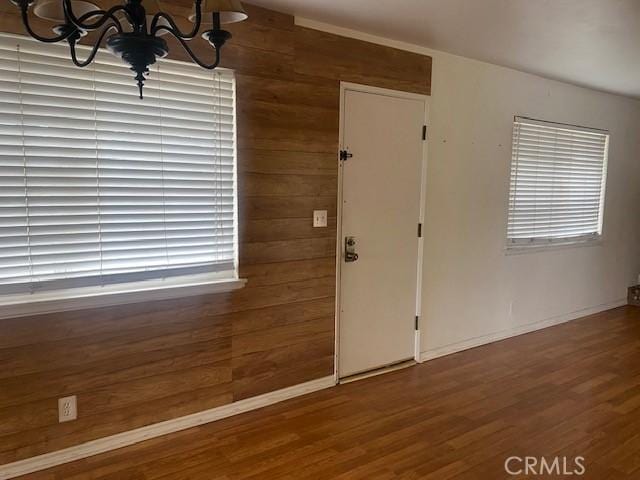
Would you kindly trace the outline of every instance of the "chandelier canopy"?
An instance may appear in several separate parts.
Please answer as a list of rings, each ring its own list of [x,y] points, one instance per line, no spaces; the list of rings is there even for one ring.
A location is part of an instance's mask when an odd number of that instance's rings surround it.
[[[84,67],[92,63],[104,39],[108,50],[128,64],[135,75],[141,98],[145,79],[149,72],[149,66],[169,54],[169,46],[163,36],[169,34],[176,38],[193,61],[205,69],[214,69],[220,64],[220,50],[231,37],[230,33],[221,28],[222,24],[241,21],[248,18],[239,0],[195,0],[189,20],[193,25],[189,31],[182,31],[173,17],[162,11],[157,0],[124,0],[123,4],[104,10],[86,0],[9,0],[20,9],[22,21],[28,34],[40,42],[53,43],[65,41],[69,44],[71,60],[79,67]],[[187,43],[200,33],[213,48],[213,62],[208,63],[198,58]],[[55,23],[52,29],[54,35],[49,37],[38,34],[32,28],[29,17],[30,10],[38,17]],[[88,33],[98,31],[96,41],[87,58],[79,60],[76,49],[77,42]]]

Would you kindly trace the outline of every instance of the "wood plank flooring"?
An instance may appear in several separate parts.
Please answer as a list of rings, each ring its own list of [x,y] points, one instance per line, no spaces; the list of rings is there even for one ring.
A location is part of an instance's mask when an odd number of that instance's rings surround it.
[[[564,477],[510,477],[504,470],[504,460],[510,456],[559,457],[585,457],[586,475],[565,478],[612,479],[640,478],[640,307],[623,307],[566,324],[456,354],[404,370],[326,390],[277,405],[25,477],[34,480],[118,480],[355,479],[380,480],[449,479],[560,478]]]

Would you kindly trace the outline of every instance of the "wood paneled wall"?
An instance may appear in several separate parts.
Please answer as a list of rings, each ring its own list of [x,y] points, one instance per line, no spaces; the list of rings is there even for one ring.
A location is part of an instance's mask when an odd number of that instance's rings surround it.
[[[298,27],[290,16],[247,5],[251,20],[230,26],[235,38],[223,50],[224,66],[237,71],[238,108],[240,243],[241,276],[249,279],[246,288],[233,293],[4,320],[0,324],[0,465],[123,431],[199,411],[333,374],[334,342],[335,248],[337,197],[337,162],[340,80],[430,94],[431,58]],[[57,423],[57,397],[78,394],[79,420],[61,424]],[[9,2],[4,3],[0,16],[0,30],[22,34],[22,30]],[[329,210],[329,229],[311,229],[313,209]],[[173,58],[184,58],[175,44],[171,46]],[[167,9],[186,10],[175,3]]]

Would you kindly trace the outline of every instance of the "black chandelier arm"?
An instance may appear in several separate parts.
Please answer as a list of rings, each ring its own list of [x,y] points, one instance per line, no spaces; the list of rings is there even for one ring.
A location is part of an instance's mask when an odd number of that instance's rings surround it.
[[[166,27],[158,27],[163,28],[168,31],[175,36],[175,38],[179,41],[186,52],[193,61],[201,67],[210,70],[212,70],[218,67],[220,62],[220,51],[218,48],[214,48],[215,52],[215,60],[213,64],[206,64],[199,59],[191,49],[188,45],[186,41],[182,38],[178,36],[170,29]]]
[[[175,37],[187,40],[195,38],[200,28],[201,19],[198,17],[191,32],[187,33],[182,32],[175,22],[173,18],[162,12],[158,12],[154,17],[151,24],[150,31],[151,35],[155,36],[161,30],[169,31]],[[171,25],[168,27],[164,25],[158,25],[159,19],[164,19]]]
[[[39,41],[45,43],[56,43],[64,40],[68,38],[72,35],[73,31],[72,29],[54,37],[44,37],[36,33],[31,27],[29,22],[28,9],[25,3],[21,8],[21,15],[23,24],[26,30],[30,36]]]
[[[119,26],[112,24],[105,28],[100,35],[97,41],[93,47],[88,57],[83,61],[78,60],[76,51],[76,47],[77,43],[74,41],[69,41],[70,46],[71,58],[75,65],[82,68],[88,66],[94,59],[97,54],[101,44],[104,38],[108,32],[114,28],[118,29]]]
[[[163,12],[159,12],[155,14],[151,22],[150,33],[154,36],[162,29],[170,31],[175,37],[187,40],[194,38],[200,29],[202,18],[201,8],[202,0],[195,0],[195,17],[194,26],[190,33],[184,33],[177,25],[172,17]],[[159,26],[158,23],[161,19],[165,19],[169,24],[172,30],[170,30],[165,26]]]
[[[130,18],[123,5],[118,5],[113,7],[108,10],[98,10],[90,11],[78,18],[73,12],[72,7],[71,0],[63,0],[63,7],[65,16],[71,24],[80,30],[89,31],[96,30],[103,26],[110,20],[112,20],[118,29],[119,33],[123,31],[120,21],[115,15],[116,12],[122,11]],[[83,22],[92,17],[98,16],[99,15],[103,16],[93,24],[84,24]]]
[[[82,23],[94,16],[103,15],[103,18],[94,24],[89,26],[84,30],[96,30],[110,20],[114,23],[108,28],[116,28],[119,34],[123,32],[123,28],[120,20],[115,15],[116,12],[122,10],[129,21],[129,15],[123,7],[119,6],[118,7],[114,7],[108,11],[101,10],[97,11],[92,11],[85,14],[78,18],[80,25],[87,27]]]

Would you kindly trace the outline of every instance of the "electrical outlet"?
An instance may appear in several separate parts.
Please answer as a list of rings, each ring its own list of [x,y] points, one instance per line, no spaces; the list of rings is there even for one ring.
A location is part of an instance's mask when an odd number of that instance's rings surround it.
[[[314,228],[324,228],[328,226],[327,219],[327,210],[315,210],[313,214],[313,224]]]
[[[71,421],[77,419],[77,397],[75,396],[71,396],[58,399],[59,421],[61,423]]]

